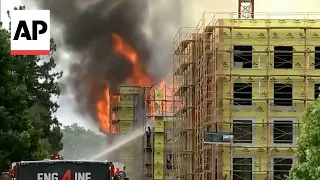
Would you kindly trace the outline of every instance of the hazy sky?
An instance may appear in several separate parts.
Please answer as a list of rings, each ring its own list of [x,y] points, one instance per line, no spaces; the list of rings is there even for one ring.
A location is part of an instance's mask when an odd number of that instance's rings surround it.
[[[237,4],[238,0],[178,0],[184,3],[181,3],[182,15],[181,24],[186,27],[195,26],[200,19],[203,12],[233,12],[237,11]],[[313,18],[320,18],[320,0],[255,0],[255,11],[258,12],[318,12],[317,16],[313,16]],[[77,122],[84,126],[88,128],[93,128],[94,126],[90,121],[86,120],[87,118],[81,116],[73,110],[75,106],[70,95],[66,96],[62,96],[59,101],[61,106],[57,114],[56,114],[61,122],[64,124],[70,124],[74,122]],[[1,0],[1,21],[4,22],[4,27],[8,27],[8,19],[6,15],[7,10],[19,5],[24,4],[21,0]],[[66,63],[62,64],[59,64],[59,67],[65,71],[68,69]],[[168,1],[176,1],[174,0],[162,0],[163,2]],[[288,15],[285,17],[290,18]],[[172,46],[169,43],[168,46]]]

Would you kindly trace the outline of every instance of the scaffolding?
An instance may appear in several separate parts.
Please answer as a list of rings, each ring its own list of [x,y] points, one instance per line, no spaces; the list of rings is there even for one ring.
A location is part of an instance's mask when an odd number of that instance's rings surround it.
[[[215,69],[216,71],[216,65],[214,47],[213,24],[215,19],[213,18],[214,14],[210,13],[210,14],[207,13],[203,15],[203,19],[198,24],[197,28],[196,57],[197,55],[196,64],[196,96],[195,94],[196,115],[196,179],[202,180],[211,179],[213,178],[213,172],[215,172],[215,168],[216,166],[212,164],[215,163],[213,156],[216,151],[215,145],[204,145],[203,141],[204,139],[204,132],[207,131],[213,132],[217,132],[216,126],[215,119],[217,111],[217,101],[216,94],[219,93],[217,89]],[[207,22],[205,21],[210,20]]]
[[[172,179],[173,177],[173,157],[172,153],[173,141],[173,121],[172,117],[173,99],[172,88],[166,85],[162,87],[153,86],[145,88],[145,101],[146,119],[144,148],[145,150],[145,179],[159,180]]]
[[[179,35],[180,40],[175,40],[174,48],[186,51],[174,51],[174,69],[174,73],[175,96],[175,131],[178,147],[175,151],[177,171],[177,177],[183,180],[195,179],[200,180],[253,180],[280,180],[284,179],[295,160],[296,142],[299,132],[299,117],[303,112],[308,102],[313,101],[319,95],[320,77],[320,23],[319,14],[283,14],[255,13],[255,19],[239,19],[237,14],[227,14],[205,13],[194,31],[187,33],[190,35]],[[204,132],[227,133],[233,133],[235,139],[230,143],[214,143],[208,144],[204,142]],[[185,97],[183,92],[187,89],[191,89],[195,85],[194,116],[186,116],[182,113],[187,107]],[[186,131],[196,134],[188,137],[187,144],[195,142],[191,149],[181,149],[186,138],[181,135]],[[181,71],[187,66],[194,66],[196,74]],[[195,78],[194,84],[185,87],[188,80]],[[186,43],[194,50],[188,52]],[[193,62],[185,65],[189,58]],[[194,169],[187,169],[187,166],[194,166]]]
[[[180,179],[189,180],[194,180],[195,162],[194,163],[195,149],[195,128],[194,124],[195,112],[194,99],[195,91],[195,68],[196,52],[195,45],[196,41],[195,30],[194,28],[181,28],[175,37],[174,41],[175,43],[174,48],[173,75],[174,103],[173,107],[174,119],[174,142],[175,146],[174,150],[175,168],[175,176]]]

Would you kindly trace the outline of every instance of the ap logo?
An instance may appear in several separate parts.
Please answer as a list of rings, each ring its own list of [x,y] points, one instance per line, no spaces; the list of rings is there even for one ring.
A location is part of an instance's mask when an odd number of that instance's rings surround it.
[[[11,12],[11,55],[50,55],[50,10],[15,10]]]

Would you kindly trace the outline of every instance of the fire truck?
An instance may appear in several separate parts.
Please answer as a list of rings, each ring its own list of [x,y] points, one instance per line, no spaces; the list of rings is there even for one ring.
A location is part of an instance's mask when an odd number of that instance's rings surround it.
[[[0,180],[59,180],[130,180],[126,176],[125,170],[125,166],[121,163],[117,162],[101,161],[83,160],[65,160],[62,156],[58,155],[51,155],[50,159],[46,159],[41,161],[23,161],[12,163],[8,171],[1,174]]]

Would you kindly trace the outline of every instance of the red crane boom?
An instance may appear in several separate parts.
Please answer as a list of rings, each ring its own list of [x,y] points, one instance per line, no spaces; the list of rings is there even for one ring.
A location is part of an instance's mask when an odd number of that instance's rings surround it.
[[[238,18],[254,18],[254,0],[238,0]]]

